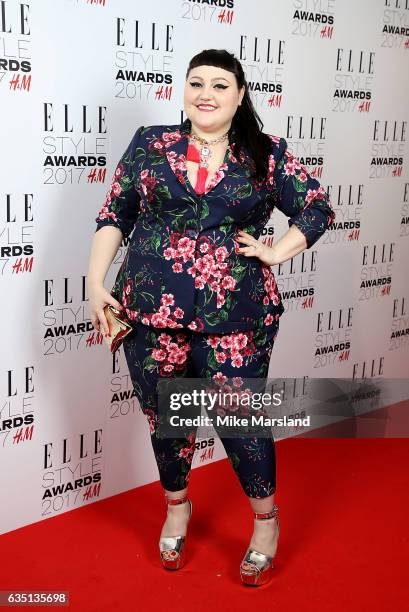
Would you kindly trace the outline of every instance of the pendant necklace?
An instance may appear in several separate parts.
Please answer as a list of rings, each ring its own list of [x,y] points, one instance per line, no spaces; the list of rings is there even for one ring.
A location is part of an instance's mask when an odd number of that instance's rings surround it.
[[[208,141],[192,133],[190,137],[187,156],[187,160],[195,162],[199,164],[195,189],[198,193],[204,193],[206,180],[208,175],[208,169],[209,163],[208,161],[212,154],[209,145],[224,141],[228,138],[228,131],[225,134],[215,139]],[[192,142],[197,141],[201,144],[200,153]]]
[[[208,167],[208,159],[211,157],[212,153],[208,145],[216,144],[216,143],[224,141],[228,138],[228,131],[226,133],[219,137],[213,140],[208,141],[194,134],[190,134],[190,140],[195,141],[195,140],[199,142],[201,146],[200,153],[200,167]]]

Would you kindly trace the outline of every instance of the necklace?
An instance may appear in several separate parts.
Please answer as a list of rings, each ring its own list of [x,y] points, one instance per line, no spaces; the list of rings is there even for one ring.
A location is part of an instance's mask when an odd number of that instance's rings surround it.
[[[226,133],[219,137],[215,139],[208,141],[202,138],[195,134],[190,134],[190,140],[199,142],[201,146],[200,153],[200,159],[199,168],[202,167],[207,168],[209,164],[208,161],[212,154],[212,152],[208,146],[214,144],[224,141],[228,138],[228,131]]]

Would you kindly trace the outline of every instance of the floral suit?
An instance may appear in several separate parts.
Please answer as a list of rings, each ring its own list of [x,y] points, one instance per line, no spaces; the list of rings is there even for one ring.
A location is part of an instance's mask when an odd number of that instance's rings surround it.
[[[159,376],[194,376],[203,377],[228,376],[251,378],[267,376],[270,355],[284,308],[272,269],[255,257],[246,257],[238,252],[237,231],[241,229],[258,239],[275,207],[287,215],[289,227],[294,223],[305,236],[310,249],[336,218],[324,189],[289,152],[285,139],[270,135],[271,149],[267,178],[262,183],[251,178],[252,163],[247,150],[235,151],[233,130],[223,162],[203,194],[197,194],[188,180],[186,158],[191,122],[187,118],[182,124],[139,127],[118,164],[105,202],[98,214],[96,232],[106,225],[118,227],[126,240],[132,234],[124,260],[118,272],[111,293],[125,308],[135,330],[124,342],[124,349],[131,376],[143,410],[150,420],[153,446],[162,483],[169,490],[179,490],[186,486],[194,441],[194,434],[187,440],[160,440],[155,433],[156,398],[155,387]],[[244,438],[221,440],[248,496],[263,497],[275,490],[274,440]],[[244,349],[255,346],[254,355],[215,349],[214,345],[227,347],[233,341],[233,346],[245,342]],[[165,346],[170,346],[167,361],[163,366]]]
[[[239,161],[228,148],[223,162],[203,195],[196,194],[187,177],[186,155],[191,122],[188,118],[180,125],[139,127],[117,166],[110,190],[96,220],[98,232],[105,224],[117,226],[126,238],[132,233],[127,254],[119,270],[112,293],[126,308],[129,319],[160,328],[186,328],[196,331],[224,333],[265,327],[279,319],[284,309],[273,271],[256,257],[246,257],[238,252],[237,231],[241,229],[258,239],[275,206],[289,217],[289,225],[295,224],[305,234],[308,249],[316,242],[335,218],[324,189],[288,151],[285,139],[270,135],[271,149],[268,178],[261,183],[250,178],[250,158],[244,149]]]

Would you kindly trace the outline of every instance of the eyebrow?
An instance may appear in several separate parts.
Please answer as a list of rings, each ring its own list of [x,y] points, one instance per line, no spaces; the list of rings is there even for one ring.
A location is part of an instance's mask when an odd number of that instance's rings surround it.
[[[211,81],[220,80],[224,80],[229,83],[229,81],[223,77],[216,77],[212,79],[211,80]],[[200,78],[198,79],[203,80],[202,77],[194,75],[191,77],[189,78]]]

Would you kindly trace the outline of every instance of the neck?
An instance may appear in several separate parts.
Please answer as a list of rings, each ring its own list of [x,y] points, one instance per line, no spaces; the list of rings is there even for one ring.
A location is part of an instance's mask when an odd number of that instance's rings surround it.
[[[191,134],[195,134],[195,135],[208,141],[211,140],[216,139],[222,136],[230,130],[231,122],[225,124],[222,128],[216,131],[205,131],[199,128],[199,130],[192,122],[191,129]]]

